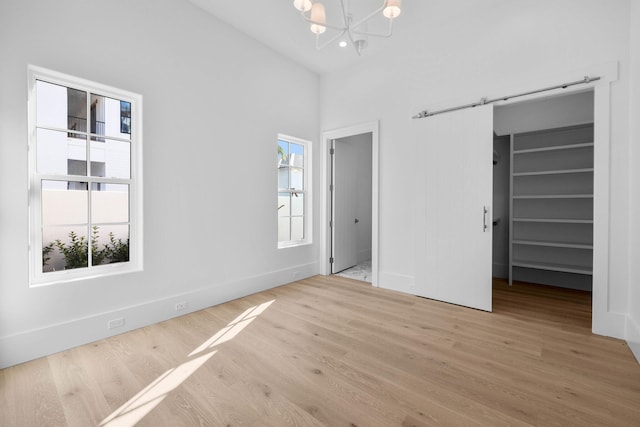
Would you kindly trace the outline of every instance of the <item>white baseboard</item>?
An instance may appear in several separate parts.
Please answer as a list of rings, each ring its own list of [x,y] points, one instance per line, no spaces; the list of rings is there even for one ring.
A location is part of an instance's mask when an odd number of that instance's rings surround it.
[[[415,294],[414,290],[415,286],[415,280],[413,276],[404,275],[395,273],[380,271],[378,279],[378,287],[386,289],[393,290],[410,294]]]
[[[600,312],[594,309],[592,316],[592,332],[595,334],[606,336],[619,339],[625,339],[625,329],[627,320],[625,314],[612,312]]]
[[[218,283],[205,286],[197,290],[111,311],[69,321],[0,338],[0,369],[52,354],[108,337],[116,335],[206,308],[318,274],[319,267],[317,261],[255,276],[245,278],[222,284]],[[114,329],[108,329],[107,325],[109,321],[118,318],[124,318],[124,325]],[[186,309],[179,312],[174,311],[177,302],[186,302]]]
[[[637,361],[640,363],[640,326],[631,316],[627,315],[626,318],[627,321],[626,326],[626,341],[628,345],[633,353]]]

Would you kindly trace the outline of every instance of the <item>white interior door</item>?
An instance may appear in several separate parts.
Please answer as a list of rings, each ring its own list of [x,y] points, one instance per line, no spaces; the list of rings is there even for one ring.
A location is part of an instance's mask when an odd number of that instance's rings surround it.
[[[332,273],[336,273],[351,267],[357,264],[357,255],[356,202],[357,181],[355,164],[357,160],[357,150],[354,145],[334,140],[333,145],[334,152],[332,156],[333,166],[333,194],[332,237]]]
[[[492,284],[491,280],[492,250],[492,169],[493,137],[493,107],[487,105],[424,118],[417,121],[415,198],[417,217],[414,224],[416,232],[415,249],[415,293],[421,296],[487,311],[492,310]]]

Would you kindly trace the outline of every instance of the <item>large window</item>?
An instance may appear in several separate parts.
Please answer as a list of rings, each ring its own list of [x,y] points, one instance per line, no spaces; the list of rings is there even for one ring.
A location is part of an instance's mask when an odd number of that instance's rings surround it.
[[[31,285],[38,285],[139,270],[142,266],[141,247],[142,226],[141,221],[141,96],[95,83],[36,67],[29,67],[29,142],[30,164],[30,253]]]
[[[311,228],[310,201],[310,142],[291,137],[279,135],[277,163],[278,173],[278,195],[277,200],[278,222],[278,247],[287,247],[310,243],[311,239],[310,232]]]

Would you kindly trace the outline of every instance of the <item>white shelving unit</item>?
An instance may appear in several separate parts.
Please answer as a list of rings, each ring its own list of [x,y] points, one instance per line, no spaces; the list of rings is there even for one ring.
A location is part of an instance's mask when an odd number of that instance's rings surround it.
[[[593,124],[582,125],[511,135],[509,284],[517,280],[590,290],[593,260]]]

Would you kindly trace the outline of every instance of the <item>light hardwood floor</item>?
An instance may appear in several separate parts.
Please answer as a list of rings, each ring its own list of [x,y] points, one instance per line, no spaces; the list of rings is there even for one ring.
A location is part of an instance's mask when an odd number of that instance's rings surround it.
[[[511,288],[502,282],[494,282],[494,313],[487,313],[376,288],[347,278],[318,276],[0,371],[0,426],[132,426],[138,419],[143,426],[428,426],[435,425],[640,426],[640,369],[625,342],[590,334],[590,295],[581,292],[518,284]]]

